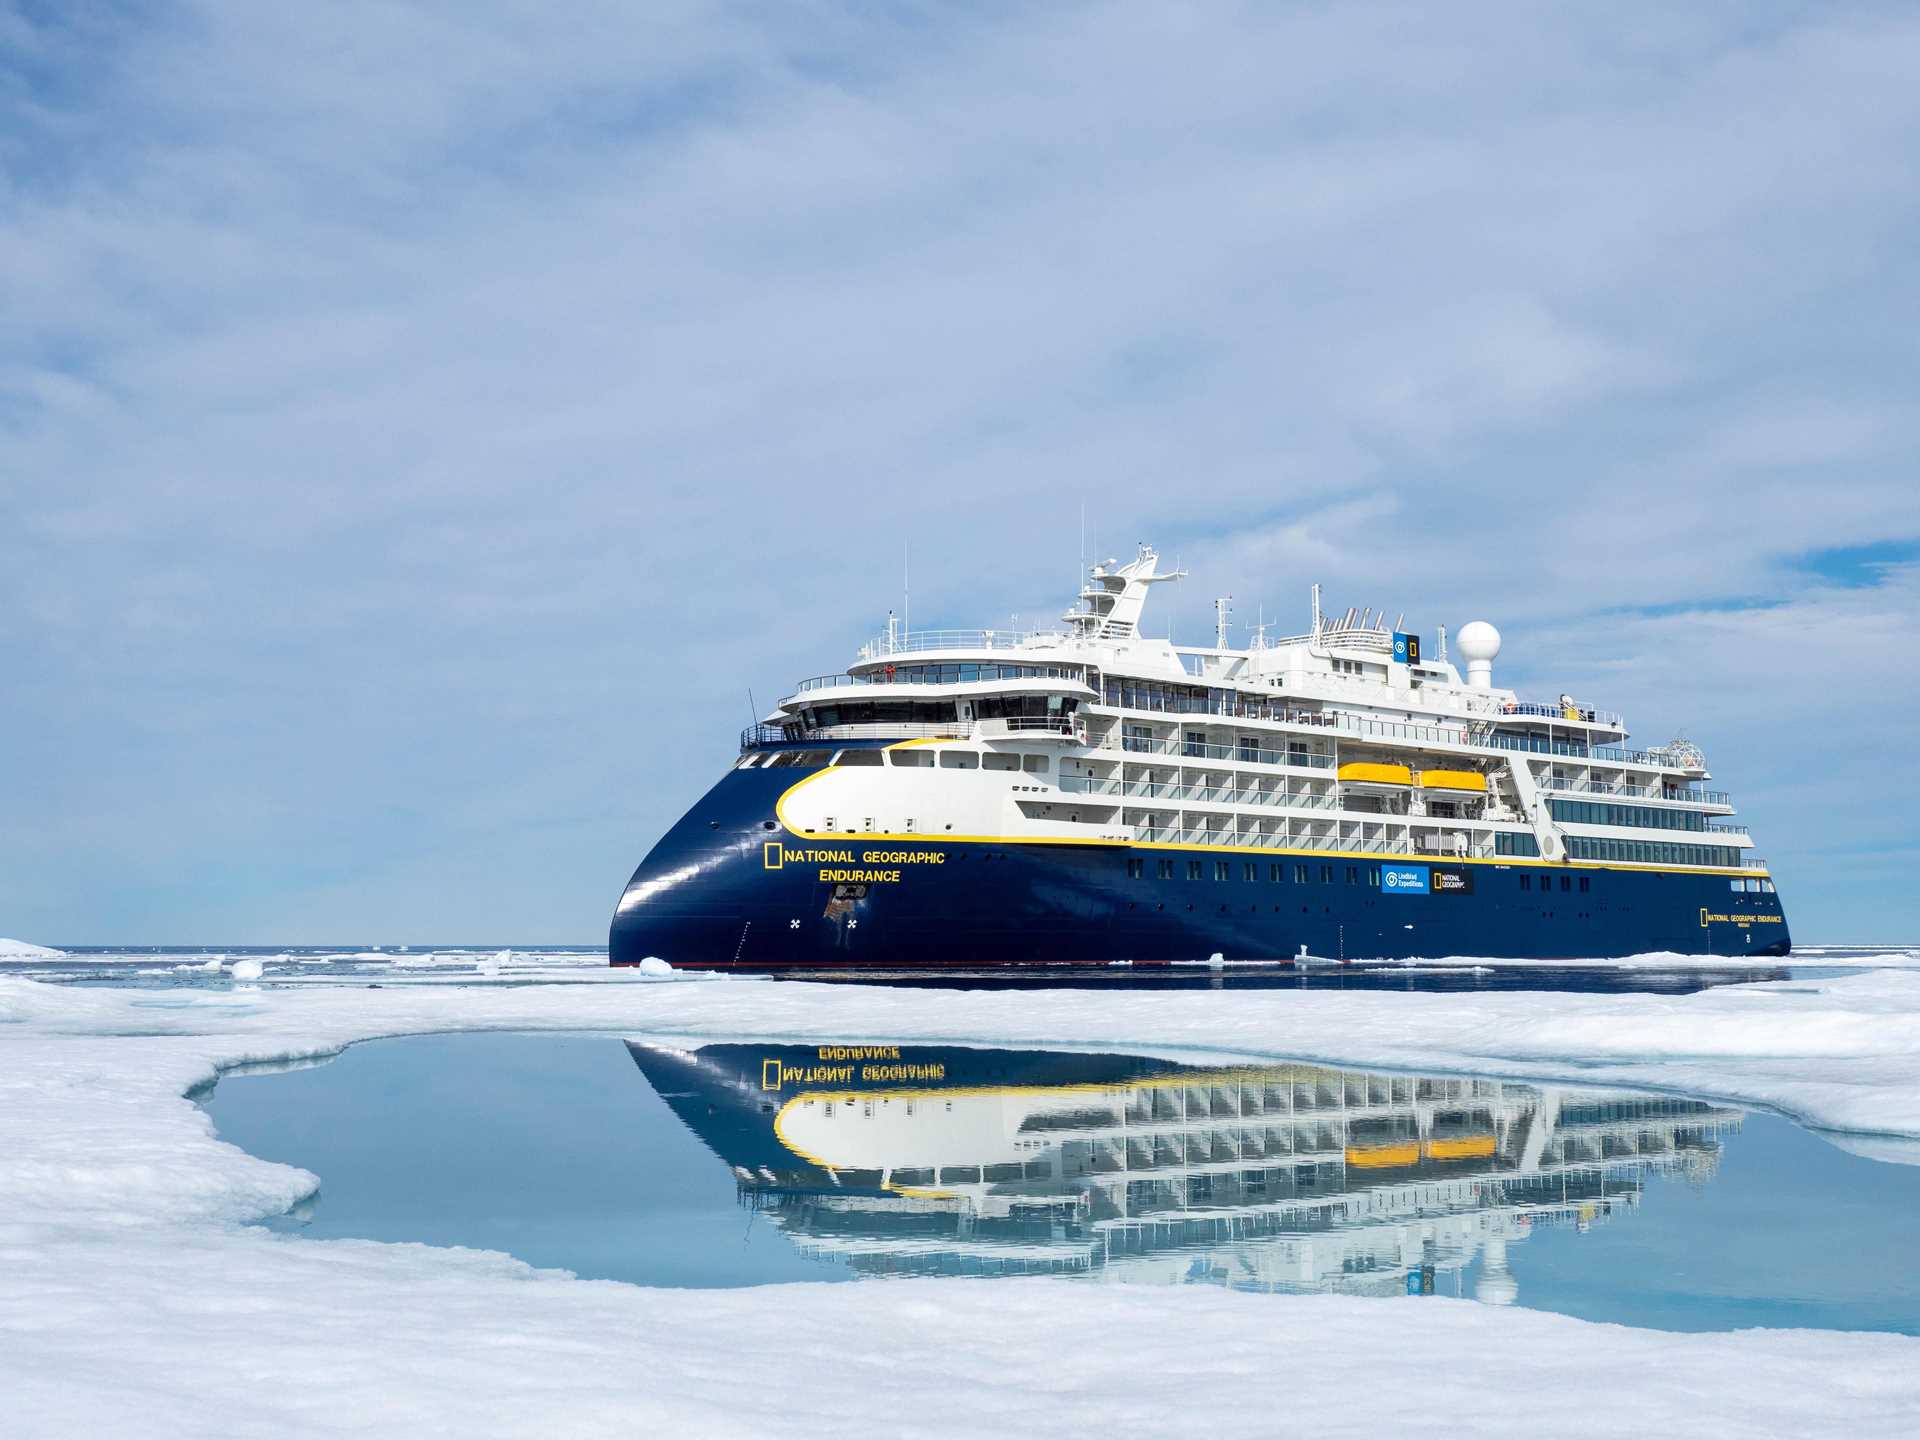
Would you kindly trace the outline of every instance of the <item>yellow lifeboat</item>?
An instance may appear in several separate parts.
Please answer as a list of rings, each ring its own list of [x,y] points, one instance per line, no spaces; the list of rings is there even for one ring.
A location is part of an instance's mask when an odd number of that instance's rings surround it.
[[[1485,793],[1487,789],[1487,778],[1478,772],[1436,769],[1422,771],[1419,782],[1422,788],[1464,792]]]
[[[1337,772],[1338,779],[1344,783],[1359,783],[1402,786],[1410,786],[1414,783],[1410,767],[1404,765],[1368,762],[1349,762],[1339,766]]]

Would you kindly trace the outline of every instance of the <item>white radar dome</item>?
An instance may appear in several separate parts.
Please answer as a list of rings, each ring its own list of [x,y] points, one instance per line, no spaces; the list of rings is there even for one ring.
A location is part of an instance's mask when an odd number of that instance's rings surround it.
[[[1453,638],[1453,647],[1470,660],[1492,660],[1500,654],[1500,632],[1483,620],[1469,620]]]
[[[1483,620],[1469,620],[1453,638],[1453,647],[1467,663],[1467,683],[1484,690],[1493,684],[1493,657],[1500,653],[1500,632]]]

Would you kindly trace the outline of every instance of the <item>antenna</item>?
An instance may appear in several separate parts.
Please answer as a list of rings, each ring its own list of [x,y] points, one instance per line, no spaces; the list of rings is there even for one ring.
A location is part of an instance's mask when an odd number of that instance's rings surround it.
[[[750,719],[752,723],[757,725],[759,721],[757,706],[754,700],[752,687],[748,686],[748,694],[750,710]]]
[[[1438,632],[1438,658],[1441,663],[1447,662],[1447,630],[1445,624],[1437,626]]]
[[[1311,587],[1312,603],[1312,623],[1311,632],[1316,639],[1321,629],[1321,585],[1316,581]]]
[[[1215,599],[1216,621],[1216,639],[1215,648],[1223,650],[1227,647],[1227,636],[1232,597],[1226,596]]]

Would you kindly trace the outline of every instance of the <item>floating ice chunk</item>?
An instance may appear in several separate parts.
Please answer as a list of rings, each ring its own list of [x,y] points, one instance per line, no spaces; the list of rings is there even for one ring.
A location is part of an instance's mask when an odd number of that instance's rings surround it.
[[[673,967],[669,963],[658,957],[649,956],[644,958],[638,967],[639,971],[642,975],[656,977],[670,977],[675,973]]]
[[[244,958],[232,963],[231,974],[235,980],[246,981],[258,980],[264,972],[264,966],[258,958]]]

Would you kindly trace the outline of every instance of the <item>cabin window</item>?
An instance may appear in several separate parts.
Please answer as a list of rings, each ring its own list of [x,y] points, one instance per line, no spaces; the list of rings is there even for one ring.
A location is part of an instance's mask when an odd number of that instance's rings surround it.
[[[1296,863],[1293,868],[1293,878],[1295,883],[1306,883],[1309,878],[1309,867],[1303,863]]]
[[[1271,863],[1269,867],[1269,883],[1281,883],[1284,878],[1284,865],[1277,863]]]
[[[842,750],[836,758],[835,764],[842,767],[870,767],[883,765],[882,752],[875,749]]]
[[[1258,868],[1256,863],[1248,862],[1243,865],[1243,880],[1251,882],[1256,880]]]
[[[1127,863],[1127,873],[1130,878],[1139,879],[1144,877],[1144,860],[1140,858],[1128,858]]]
[[[1227,881],[1230,877],[1230,863],[1223,860],[1215,861],[1214,870],[1214,881]]]
[[[1380,884],[1380,871],[1376,866],[1368,869],[1367,873],[1369,885],[1377,888]]]
[[[921,749],[910,749],[906,750],[892,750],[888,752],[891,764],[896,767],[907,768],[931,768],[934,762],[931,752]]]
[[[1157,866],[1157,877],[1162,880],[1170,880],[1174,878],[1175,870],[1173,861],[1169,859],[1159,859]]]
[[[1020,758],[1016,753],[988,752],[982,756],[982,768],[991,771],[1018,771]]]
[[[1345,866],[1345,879],[1348,884],[1358,884],[1358,867],[1351,865]]]
[[[940,754],[939,764],[941,768],[960,770],[971,770],[979,768],[979,756],[976,752],[961,750],[943,750]]]
[[[1319,878],[1321,883],[1332,883],[1333,879],[1333,867],[1330,865],[1320,865],[1320,873]]]
[[[1203,872],[1203,863],[1198,860],[1188,860],[1187,865],[1187,880],[1198,880],[1202,878]]]
[[[1571,876],[1564,874],[1560,875],[1560,888],[1562,892],[1569,892],[1571,889]]]
[[[1028,754],[1022,757],[1022,769],[1025,773],[1036,774],[1046,774],[1050,766],[1048,756]]]
[[[1582,875],[1579,879],[1579,891],[1582,893],[1589,893],[1591,888],[1590,883],[1590,877]]]
[[[1532,879],[1531,875],[1523,873],[1519,878],[1519,883],[1521,891],[1530,891],[1532,888]]]

